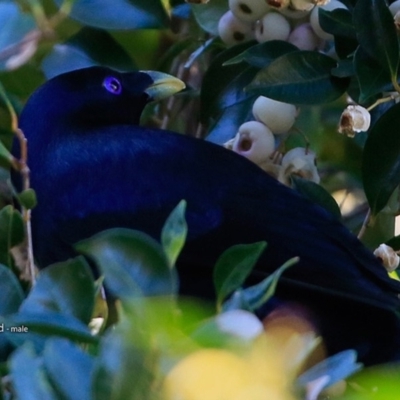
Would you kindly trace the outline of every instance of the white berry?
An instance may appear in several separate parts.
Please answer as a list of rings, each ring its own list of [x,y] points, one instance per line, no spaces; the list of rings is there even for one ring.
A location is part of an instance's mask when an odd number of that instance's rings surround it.
[[[275,134],[280,134],[288,132],[294,124],[297,114],[297,110],[294,105],[274,100],[263,96],[259,96],[254,103],[252,110],[255,119],[263,123]]]
[[[305,23],[297,26],[292,31],[288,39],[288,42],[296,46],[301,50],[316,50],[319,46],[320,42],[320,38],[316,35],[309,23]]]
[[[233,14],[239,19],[245,22],[254,22],[259,19],[263,17],[270,9],[270,8],[264,0],[229,0],[229,7]]]
[[[235,17],[230,10],[223,15],[219,21],[218,28],[219,35],[224,43],[225,43],[229,46],[253,39],[254,37],[253,25],[249,23],[244,22]]]
[[[254,121],[244,123],[240,127],[232,145],[232,150],[259,165],[264,163],[274,151],[275,147],[275,139],[270,129],[260,122]]]
[[[343,112],[340,119],[339,126],[339,133],[345,134],[350,137],[354,137],[356,133],[363,131],[367,131],[370,127],[371,117],[369,111],[363,107],[358,105],[349,105]]]
[[[271,40],[287,40],[289,36],[291,28],[289,23],[286,18],[282,15],[278,13],[274,12],[268,12],[262,19],[257,22],[255,30],[255,36],[257,41],[261,43]]]

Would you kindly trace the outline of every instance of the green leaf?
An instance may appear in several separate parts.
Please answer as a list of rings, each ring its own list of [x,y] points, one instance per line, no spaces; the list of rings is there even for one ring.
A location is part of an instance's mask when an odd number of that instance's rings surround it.
[[[102,65],[119,70],[133,70],[137,67],[124,49],[116,41],[108,32],[98,29],[84,27],[64,43],[55,45],[50,53],[42,62],[42,68],[47,78],[49,79],[59,74],[73,70],[96,65]],[[107,51],[103,51],[106,47]]]
[[[364,103],[372,97],[380,93],[384,90],[390,90],[391,86],[391,80],[390,75],[387,70],[382,69],[381,65],[374,59],[368,56],[364,50],[360,46],[356,51],[354,58],[354,64],[357,78],[360,90],[360,95],[358,100],[360,103]]]
[[[169,216],[166,221],[163,227],[161,235],[161,240],[163,248],[165,252],[170,263],[170,266],[173,267],[185,243],[186,238],[187,234],[187,224],[185,219],[186,201],[182,200],[174,209]]]
[[[40,271],[36,284],[32,289],[24,303],[21,306],[20,313],[37,313],[58,312],[69,316],[73,316],[85,323],[89,322],[92,316],[94,305],[95,293],[94,280],[89,266],[82,256],[68,261],[54,264]]]
[[[353,350],[346,350],[328,358],[317,364],[298,377],[297,384],[305,388],[312,382],[320,379],[326,377],[323,385],[321,383],[320,390],[330,386],[335,383],[345,379],[352,375],[363,367],[362,363],[357,363],[357,353]]]
[[[330,33],[335,36],[342,36],[348,38],[356,38],[356,32],[353,25],[352,16],[350,12],[346,9],[338,8],[331,11],[328,11],[321,8],[319,11],[319,21],[322,28],[325,32]]]
[[[12,155],[0,140],[0,166],[6,168],[7,168],[11,167],[13,159],[13,157]]]
[[[163,28],[167,26],[169,19],[161,0],[114,0],[110,2],[102,0],[74,0],[70,17],[86,25],[99,28],[108,29],[126,29]],[[62,3],[62,0],[54,0],[59,7]]]
[[[339,207],[337,203],[331,195],[323,187],[319,185],[314,182],[308,180],[297,176],[291,176],[291,180],[294,185],[294,188],[304,196],[308,198],[325,209],[338,219],[341,220],[341,212]]]
[[[217,296],[217,308],[220,308],[224,299],[244,283],[244,282],[253,269],[261,254],[266,248],[266,242],[258,242],[251,244],[243,244],[233,246],[224,252],[218,259],[214,269],[213,278]]]
[[[31,343],[27,343],[15,351],[12,356],[10,362],[10,370],[14,391],[19,400],[34,400],[38,399],[45,400],[57,400],[58,398],[55,392],[54,392],[43,368],[41,358],[36,355]]]
[[[218,107],[218,99],[222,96],[226,89],[238,75],[242,73],[243,69],[247,67],[246,63],[241,63],[225,67],[223,67],[224,62],[241,53],[252,45],[252,43],[246,43],[234,46],[217,55],[209,66],[203,78],[200,97],[201,103],[201,119],[206,123],[208,122],[209,118],[217,116],[221,111]],[[240,91],[243,88],[239,88]]]
[[[365,193],[369,203],[373,215],[375,215],[384,208],[393,192],[400,183],[400,136],[398,133],[398,127],[400,123],[400,104],[396,104],[383,114],[371,129],[364,148],[362,166],[362,176]]]
[[[0,263],[9,266],[13,264],[12,258],[10,253],[10,249],[23,241],[24,237],[24,225],[22,217],[19,211],[15,210],[11,205],[9,205],[0,210]]]
[[[75,246],[78,251],[93,258],[105,276],[105,284],[115,296],[120,298],[136,296],[171,295],[177,292],[177,279],[176,272],[170,269],[168,261],[160,245],[149,236],[141,232],[122,228],[115,228],[100,233],[89,239],[80,242]]]
[[[255,67],[264,68],[269,65],[272,61],[281,56],[290,52],[298,51],[298,48],[290,43],[280,40],[272,40],[255,45],[244,51],[238,55],[225,62],[224,62],[223,66],[233,65],[241,62],[245,62]]]
[[[298,257],[294,257],[286,262],[273,273],[257,284],[247,288],[237,290],[230,299],[223,304],[223,311],[231,310],[244,305],[248,311],[255,311],[269,300],[274,295],[279,279],[285,270],[298,263],[299,259]]]
[[[37,204],[37,199],[36,194],[34,190],[30,188],[30,189],[25,190],[18,194],[18,200],[21,205],[27,209],[33,209]]]
[[[78,399],[87,400],[91,398],[91,380],[94,363],[94,358],[90,356],[75,344],[65,339],[55,338],[49,338],[46,343],[43,355],[43,364],[49,379],[63,399],[68,400],[74,400]]]
[[[331,71],[337,64],[335,60],[321,53],[313,51],[296,51],[285,54],[273,61],[269,66],[258,73],[252,83],[245,89],[254,94],[263,95],[279,101],[295,104],[318,104],[330,102],[341,96],[345,91],[348,85],[348,79],[339,78],[331,75]]]
[[[0,315],[4,316],[9,314],[16,313],[21,304],[24,299],[24,294],[20,284],[14,273],[10,269],[5,266],[0,264]]]
[[[88,327],[74,317],[65,315],[55,312],[49,311],[45,313],[41,312],[37,313],[22,313],[14,314],[6,318],[0,317],[0,323],[4,323],[4,330],[9,340],[15,342],[24,341],[24,333],[19,333],[16,335],[15,331],[19,332],[19,330],[25,329],[30,341],[29,336],[33,333],[50,336],[59,336],[67,338],[74,341],[97,344],[99,339],[92,335]]]
[[[6,1],[2,1],[0,4],[0,24],[1,28],[0,41],[0,52],[5,50],[11,46],[16,44],[22,40],[28,33],[36,27],[35,22],[32,16],[21,12],[19,8],[14,2]],[[0,59],[0,70],[7,70],[8,68],[7,63],[13,55],[18,56],[18,51],[14,52],[9,51],[10,56],[5,58]]]
[[[358,0],[354,9],[353,16],[353,22],[357,33],[357,37],[361,47],[368,55],[376,60],[385,68],[389,70],[392,80],[396,79],[399,60],[399,48],[395,25],[393,21],[393,17],[384,0]]]
[[[215,36],[218,36],[218,24],[220,19],[229,9],[228,4],[226,0],[213,0],[206,4],[191,5],[194,16],[197,22],[204,31],[209,33]]]

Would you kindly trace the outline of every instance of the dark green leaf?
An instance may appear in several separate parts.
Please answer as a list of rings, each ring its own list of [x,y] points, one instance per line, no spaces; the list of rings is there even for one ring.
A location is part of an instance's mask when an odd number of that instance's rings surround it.
[[[355,73],[355,69],[353,59],[345,59],[343,60],[339,60],[337,66],[331,70],[332,75],[341,78],[350,77],[354,75]]]
[[[119,70],[134,70],[136,67],[132,60],[121,46],[112,37],[108,32],[98,29],[85,27],[63,44],[56,44],[50,54],[43,60],[42,67],[47,78],[49,79],[59,74],[73,70],[96,65],[102,65]],[[103,51],[106,47],[107,51]]]
[[[353,350],[345,350],[326,359],[311,368],[301,375],[297,380],[297,384],[304,387],[309,383],[326,376],[327,378],[325,384],[320,387],[321,390],[335,383],[345,379],[362,368],[362,364],[356,362],[357,360],[357,353]]]
[[[397,251],[400,250],[400,235],[398,235],[394,237],[387,241],[386,241],[385,245],[386,244],[391,247],[395,250]]]
[[[24,299],[24,294],[22,289],[14,273],[8,268],[0,264],[0,315],[4,316],[9,314],[16,313],[21,304]]]
[[[95,290],[93,277],[90,268],[82,256],[74,259],[52,265],[42,270],[39,275],[36,284],[31,291],[20,309],[20,313],[36,313],[57,312],[62,313],[69,316],[73,316],[85,323],[89,322],[92,316],[94,306]]]
[[[5,52],[2,54],[7,54],[6,49],[10,50],[10,46],[14,45],[21,41],[28,33],[36,27],[35,22],[32,16],[21,12],[18,7],[14,2],[6,1],[2,1],[0,4],[0,24],[1,28],[0,43],[0,51]],[[9,51],[9,57],[2,57],[0,60],[0,70],[6,70],[9,68],[8,64],[12,56],[18,56],[18,49],[13,49],[16,51]]]
[[[33,209],[37,204],[37,199],[36,194],[34,190],[30,188],[18,194],[18,200],[21,205],[27,209]]]
[[[244,61],[245,62],[255,67],[264,68],[268,66],[272,61],[281,56],[290,52],[299,50],[298,48],[290,43],[285,41],[277,40],[272,40],[259,44],[255,45],[246,50],[238,55],[227,61],[222,65],[226,66],[236,64]]]
[[[396,79],[399,60],[399,48],[395,25],[393,20],[393,16],[389,10],[385,0],[358,0],[353,13],[353,22],[357,33],[357,37],[361,47],[368,55],[376,60],[385,68],[389,71],[392,79]]]
[[[400,123],[400,104],[396,104],[383,114],[371,129],[364,148],[362,167],[362,173],[364,189],[373,214],[375,215],[384,208],[394,190],[400,183],[400,136],[398,133],[398,127]]]
[[[250,97],[246,100],[235,104],[224,109],[213,126],[207,137],[207,141],[219,144],[222,144],[234,137],[238,131],[238,128],[245,122],[253,118],[252,113],[252,105],[258,96],[255,95]]]
[[[249,43],[244,43],[228,49],[219,54],[213,61],[208,68],[206,73],[203,78],[200,97],[201,103],[201,117],[203,121],[207,123],[210,117],[217,116],[221,110],[218,107],[218,100],[224,92],[226,88],[238,75],[242,73],[244,68],[248,66],[244,63],[241,63],[225,67],[223,67],[224,62],[241,53],[252,45]]]
[[[335,36],[343,36],[347,38],[356,38],[356,32],[353,25],[352,16],[349,10],[340,8],[335,9],[331,11],[328,11],[321,8],[319,11],[319,21],[322,28],[325,32],[330,33]]]
[[[161,236],[161,240],[163,248],[167,256],[171,266],[174,266],[177,259],[185,243],[186,238],[187,234],[187,224],[185,219],[186,201],[182,200],[171,213],[165,223],[162,230]]]
[[[50,336],[61,336],[76,341],[86,343],[97,343],[98,339],[92,335],[88,327],[74,317],[65,315],[51,311],[44,313],[22,313],[14,314],[6,318],[1,318],[0,323],[4,323],[5,332],[10,340],[24,341],[24,331],[29,335],[33,333]],[[19,336],[14,339],[13,336]]]
[[[167,295],[175,294],[177,290],[177,279],[176,272],[170,269],[168,261],[159,243],[144,233],[121,228],[107,230],[77,244],[75,249],[94,259],[104,274],[106,286],[111,290],[114,295],[120,298],[136,296]]]
[[[331,75],[331,71],[337,64],[335,60],[321,53],[310,51],[295,51],[284,55],[273,61],[269,66],[258,73],[252,82],[246,89],[252,93],[269,97],[279,101],[295,104],[319,104],[333,101],[343,94],[348,85],[348,79],[338,78]]]
[[[19,400],[56,400],[58,399],[49,382],[42,365],[42,360],[36,355],[31,343],[26,343],[25,345],[15,351],[11,357],[10,366],[13,388]]]
[[[298,191],[304,196],[308,198],[325,209],[338,219],[341,219],[341,212],[339,207],[337,203],[331,195],[321,186],[313,182],[294,175],[291,178],[291,179],[295,189]]]
[[[192,10],[194,15],[197,22],[203,30],[215,36],[219,35],[218,34],[218,23],[223,14],[228,11],[228,4],[226,0],[213,0],[206,4],[192,5]]]
[[[51,338],[47,342],[43,354],[43,363],[47,374],[62,399],[69,400],[76,400],[78,399],[87,400],[91,398],[91,380],[94,362],[93,358],[84,352],[75,344],[65,339]]]
[[[1,141],[0,142],[0,166],[5,167],[3,168],[8,168],[12,165],[13,157],[12,155]]]
[[[74,0],[73,7],[70,16],[85,25],[106,29],[132,29],[155,28],[162,28],[167,26],[168,22],[168,16],[164,7],[160,0],[114,0],[111,2],[100,0]],[[54,0],[59,7],[62,3],[62,0]]]
[[[0,210],[0,263],[10,266],[12,265],[12,258],[9,250],[14,246],[22,242],[24,238],[24,227],[23,220],[21,214],[10,205],[9,205]]]
[[[390,90],[391,86],[391,81],[389,72],[383,69],[376,60],[368,56],[364,50],[360,46],[356,52],[354,58],[354,65],[360,90],[360,95],[358,100],[360,103],[364,103],[373,96],[376,95],[384,90]]]
[[[256,242],[258,243],[237,245],[233,246],[224,252],[219,258],[215,266],[213,276],[214,284],[217,295],[217,307],[219,308],[222,304],[223,300],[243,284],[246,279],[253,269],[261,254],[266,248],[266,242]]]
[[[257,284],[239,291],[235,292],[231,298],[223,304],[223,311],[232,310],[236,306],[240,307],[244,305],[246,310],[251,311],[255,311],[269,300],[274,295],[279,279],[285,270],[299,262],[299,257],[294,257],[281,266],[273,273]],[[240,297],[240,302],[237,301]]]

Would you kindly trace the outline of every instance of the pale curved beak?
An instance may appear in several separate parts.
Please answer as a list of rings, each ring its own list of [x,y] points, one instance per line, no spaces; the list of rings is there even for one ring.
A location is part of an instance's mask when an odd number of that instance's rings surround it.
[[[145,91],[153,100],[160,100],[170,96],[182,90],[186,87],[185,83],[179,79],[168,74],[156,71],[140,71],[148,75],[152,78],[153,82]]]

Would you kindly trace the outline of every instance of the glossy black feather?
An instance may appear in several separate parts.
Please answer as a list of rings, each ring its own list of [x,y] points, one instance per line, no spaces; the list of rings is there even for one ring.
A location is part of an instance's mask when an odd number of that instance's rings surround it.
[[[296,301],[310,308],[331,352],[356,347],[365,363],[373,363],[397,359],[400,354],[398,343],[399,332],[398,319],[400,284],[388,277],[384,269],[370,252],[334,218],[321,208],[279,183],[249,161],[219,146],[171,132],[139,127],[139,116],[149,99],[144,91],[151,82],[145,73],[122,74],[103,68],[96,67],[62,75],[48,82],[31,97],[22,114],[20,124],[28,139],[32,186],[37,191],[38,205],[33,214],[34,252],[41,267],[73,256],[72,244],[99,231],[116,226],[139,229],[158,239],[165,219],[181,199],[186,199],[189,237],[178,263],[182,293],[210,297],[213,292],[211,272],[217,258],[223,251],[235,244],[267,240],[268,246],[249,282],[257,282],[293,256],[300,256],[300,262],[285,273],[278,286],[277,298],[281,301]],[[122,95],[109,94],[102,85],[104,78],[111,75],[118,78],[123,85]]]

